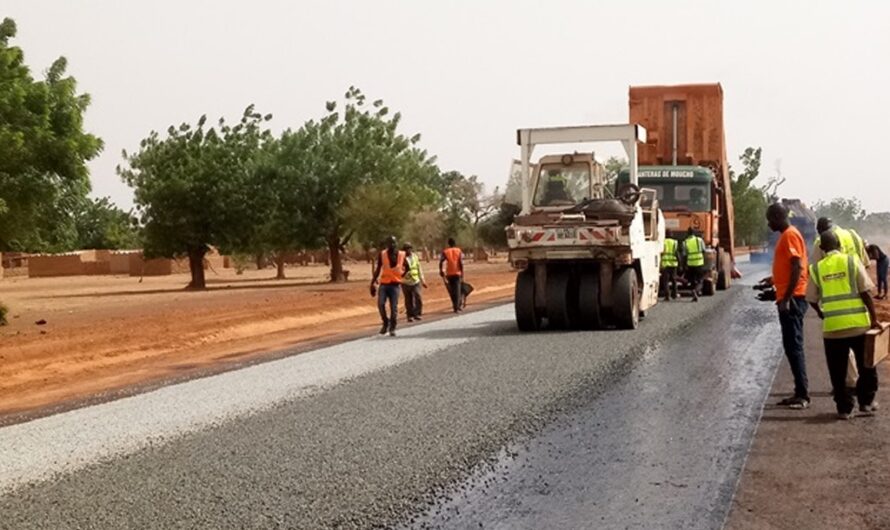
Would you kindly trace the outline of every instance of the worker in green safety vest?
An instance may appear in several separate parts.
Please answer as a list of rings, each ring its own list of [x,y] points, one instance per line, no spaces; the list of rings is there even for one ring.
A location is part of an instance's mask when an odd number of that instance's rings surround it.
[[[877,404],[874,400],[878,387],[877,370],[864,364],[866,332],[873,327],[879,327],[875,313],[875,308],[869,290],[873,287],[862,262],[856,256],[842,253],[840,240],[834,231],[826,230],[820,236],[820,246],[825,255],[819,262],[811,265],[806,298],[823,322],[823,339],[829,372],[839,419],[849,419],[853,417],[854,395],[846,383],[849,351],[853,352],[858,373],[855,391],[861,412],[872,416],[877,409]]]
[[[870,262],[867,252],[867,248],[865,243],[861,236],[853,229],[845,229],[839,226],[835,225],[831,219],[826,217],[820,217],[817,221],[817,233],[821,234],[826,231],[832,231],[837,237],[841,245],[840,249],[842,253],[857,256],[866,268],[869,268]],[[816,263],[823,258],[825,254],[820,247],[820,237],[817,237],[815,241],[812,256],[812,262]]]
[[[692,301],[698,302],[700,286],[705,272],[705,251],[706,247],[702,238],[697,235],[691,226],[687,233],[687,237],[683,243],[683,253],[686,279],[692,285]]]
[[[669,301],[673,298],[678,298],[677,280],[676,276],[679,263],[678,240],[668,237],[664,241],[663,251],[662,251],[660,264],[662,289],[665,294],[665,301]]]
[[[406,271],[402,281],[402,289],[405,297],[406,315],[408,322],[419,321],[422,319],[422,310],[423,306],[422,295],[422,288],[427,288],[419,255],[413,251],[413,247],[411,243],[406,243],[403,248],[405,255],[405,265]]]

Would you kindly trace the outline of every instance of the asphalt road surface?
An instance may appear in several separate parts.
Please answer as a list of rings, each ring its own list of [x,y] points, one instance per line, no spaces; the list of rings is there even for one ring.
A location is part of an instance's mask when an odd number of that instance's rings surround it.
[[[0,429],[0,528],[360,528],[393,526],[447,528],[719,528],[723,521],[780,355],[774,308],[754,301],[750,289],[740,287],[696,303],[685,301],[657,305],[636,331],[565,332],[526,334],[516,333],[510,305],[403,329],[398,338],[372,337]]]

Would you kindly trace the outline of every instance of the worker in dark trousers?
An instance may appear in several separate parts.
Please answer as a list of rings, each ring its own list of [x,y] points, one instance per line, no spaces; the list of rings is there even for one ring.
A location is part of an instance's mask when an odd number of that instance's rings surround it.
[[[695,234],[694,230],[690,227],[687,233],[687,237],[683,243],[683,253],[686,277],[692,288],[692,301],[697,302],[699,298],[701,284],[705,271],[705,244],[702,238]]]
[[[870,244],[867,248],[868,257],[876,261],[877,269],[876,273],[877,285],[877,292],[876,299],[883,299],[887,297],[888,291],[888,269],[890,269],[890,259],[876,244]]]
[[[379,254],[376,266],[371,281],[371,289],[372,297],[376,293],[378,301],[378,307],[383,324],[379,334],[384,335],[388,332],[390,336],[395,336],[397,322],[399,294],[403,277],[406,272],[406,259],[405,252],[397,250],[395,236],[390,236],[386,242],[386,248]],[[389,301],[389,313],[387,313],[386,305]],[[379,290],[377,285],[379,277]]]
[[[774,203],[767,208],[766,217],[770,229],[780,234],[775,247],[772,268],[772,276],[765,278],[761,283],[774,285],[784,353],[788,360],[794,380],[794,395],[779,401],[778,405],[798,410],[807,409],[810,403],[803,334],[804,318],[808,307],[806,299],[808,272],[808,259],[805,241],[799,231],[790,224],[788,210],[782,203]]]
[[[678,297],[678,293],[677,280],[676,276],[679,263],[678,248],[678,240],[669,237],[665,239],[660,263],[661,275],[661,283],[664,290],[665,302]]]
[[[873,301],[869,293],[872,286],[864,266],[858,256],[841,253],[841,242],[837,234],[829,230],[820,234],[820,245],[825,257],[810,267],[806,298],[822,321],[824,347],[839,420],[847,420],[853,418],[854,396],[846,384],[849,352],[853,352],[858,373],[855,390],[861,412],[872,416],[878,407],[874,399],[878,388],[877,368],[865,366],[866,333],[873,327],[879,328]]]
[[[440,276],[445,279],[447,288],[452,302],[454,312],[457,313],[462,310],[462,279],[464,276],[463,256],[462,251],[457,247],[454,238],[448,238],[448,248],[443,250],[439,262],[439,268]]]
[[[408,322],[416,321],[422,320],[422,290],[427,287],[424,277],[419,255],[413,252],[413,248],[410,243],[406,243],[403,248],[406,256],[406,273],[402,283],[402,288],[405,299],[406,314]]]

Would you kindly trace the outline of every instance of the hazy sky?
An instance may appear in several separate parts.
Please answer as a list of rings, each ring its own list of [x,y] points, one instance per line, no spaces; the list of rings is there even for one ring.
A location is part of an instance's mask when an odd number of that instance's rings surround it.
[[[307,119],[323,115],[324,101],[340,97],[352,84],[404,114],[405,133],[422,132],[424,146],[439,157],[441,167],[479,175],[490,187],[505,183],[510,160],[518,155],[514,129],[521,127],[626,122],[628,85],[721,82],[724,88],[726,136],[731,164],[746,146],[762,146],[765,176],[774,175],[777,159],[787,180],[779,194],[808,200],[857,195],[869,210],[890,210],[888,171],[890,108],[890,3],[881,1],[808,2],[774,1],[539,1],[241,1],[3,0],[0,16],[12,16],[20,27],[17,40],[34,72],[42,72],[56,56],[65,55],[82,91],[92,94],[93,103],[86,115],[87,129],[105,139],[106,151],[91,164],[94,195],[108,195],[125,208],[131,206],[132,194],[114,173],[122,148],[133,149],[149,131],[203,115],[237,117],[249,102],[274,115],[274,128],[297,127]],[[621,152],[616,145],[600,153]]]

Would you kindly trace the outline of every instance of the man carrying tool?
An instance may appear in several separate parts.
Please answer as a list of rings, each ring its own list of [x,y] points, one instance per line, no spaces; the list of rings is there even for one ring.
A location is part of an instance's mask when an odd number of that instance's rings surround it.
[[[454,238],[448,238],[448,248],[443,250],[439,262],[439,272],[441,277],[444,278],[452,303],[454,312],[457,313],[462,310],[462,289],[461,284],[464,273],[464,269],[461,250],[456,245]]]
[[[379,254],[377,262],[372,278],[370,287],[372,296],[377,295],[378,307],[383,324],[379,334],[383,335],[388,332],[390,336],[395,336],[397,320],[399,291],[403,276],[406,271],[406,259],[404,251],[397,251],[395,236],[389,236],[386,241],[386,248]],[[388,300],[391,311],[387,315],[386,306]],[[380,280],[379,290],[377,286],[378,276]]]
[[[853,351],[858,372],[855,392],[861,412],[871,416],[877,409],[877,404],[874,400],[878,385],[877,370],[873,367],[866,367],[864,362],[866,332],[873,327],[880,328],[875,313],[875,307],[869,292],[872,286],[863,264],[858,257],[840,252],[841,244],[836,233],[829,230],[820,234],[820,245],[825,257],[810,267],[810,276],[806,298],[823,322],[823,340],[838,418],[846,421],[853,417],[854,400],[853,393],[846,385],[849,350]]]
[[[413,252],[413,248],[411,243],[406,243],[403,247],[405,254],[406,273],[402,283],[402,289],[405,296],[405,302],[407,318],[408,322],[417,321],[421,320],[422,316],[422,289],[427,287],[425,281],[419,256]]]
[[[782,400],[777,404],[794,409],[806,409],[810,402],[804,350],[803,323],[807,308],[806,293],[808,275],[807,270],[807,254],[805,242],[800,232],[788,222],[788,209],[780,203],[774,203],[767,208],[766,216],[770,229],[780,234],[774,253],[772,268],[772,276],[764,279],[761,283],[770,284],[775,287],[783,347],[791,369],[794,380],[794,395]]]
[[[664,243],[660,266],[661,272],[661,280],[665,293],[665,301],[669,301],[673,298],[678,298],[678,292],[676,275],[679,264],[678,249],[678,243],[676,239],[666,237]]]
[[[704,253],[706,248],[703,239],[696,235],[692,227],[687,230],[687,237],[683,243],[683,252],[686,277],[692,287],[692,301],[697,302],[699,298],[699,293],[700,287],[704,273],[705,263]]]

